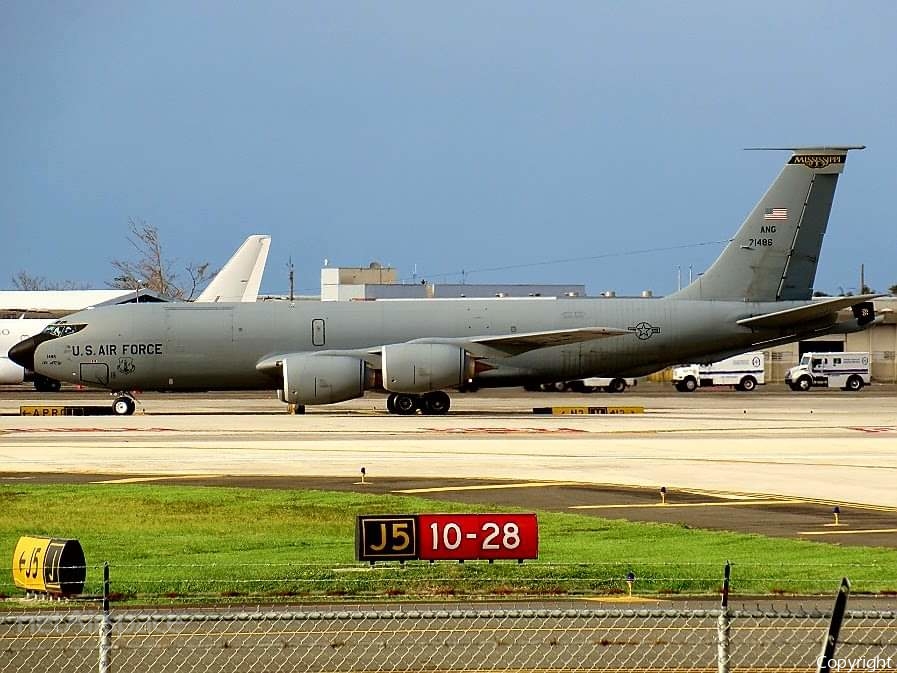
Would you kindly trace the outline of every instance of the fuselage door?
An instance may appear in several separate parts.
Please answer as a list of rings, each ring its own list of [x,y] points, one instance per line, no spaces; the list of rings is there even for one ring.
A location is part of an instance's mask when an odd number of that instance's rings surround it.
[[[80,378],[83,383],[100,385],[104,387],[108,385],[109,377],[109,366],[105,363],[80,363]]]
[[[312,319],[312,346],[325,346],[325,319]]]

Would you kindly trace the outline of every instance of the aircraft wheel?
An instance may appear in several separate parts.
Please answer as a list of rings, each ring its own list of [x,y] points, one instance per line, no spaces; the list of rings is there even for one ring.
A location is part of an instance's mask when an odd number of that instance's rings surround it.
[[[395,401],[396,394],[391,392],[387,398],[386,406],[388,413],[392,414],[396,414]]]
[[[120,416],[126,416],[131,415],[135,412],[136,404],[132,398],[125,396],[120,396],[115,399],[112,405],[113,414]]]
[[[564,381],[559,381],[551,384],[548,384],[546,389],[549,391],[562,392],[566,392],[568,389],[567,383]]]
[[[681,382],[682,390],[684,392],[693,392],[697,389],[698,385],[696,379],[690,376]]]
[[[393,403],[396,415],[412,415],[417,411],[419,403],[419,398],[417,395],[403,394],[396,394]]]
[[[33,384],[36,391],[41,392],[58,392],[61,386],[60,382],[37,374],[34,378]]]
[[[742,379],[739,385],[740,385],[739,390],[743,391],[748,392],[755,390],[757,385],[757,382],[755,378],[751,376],[747,376]]]
[[[864,383],[861,377],[854,375],[849,378],[846,383],[845,390],[856,392],[862,389],[864,385]]]
[[[626,389],[627,385],[625,381],[621,378],[617,378],[612,380],[608,386],[608,391],[614,393],[623,393]]]
[[[451,403],[450,396],[446,393],[442,391],[436,391],[423,395],[421,407],[424,414],[431,415],[444,415],[448,413]]]
[[[795,384],[795,390],[805,392],[810,390],[812,386],[812,380],[807,376],[803,376],[798,379]]]
[[[292,414],[297,415],[304,415],[306,412],[306,406],[303,404],[295,404],[291,406],[292,410]]]

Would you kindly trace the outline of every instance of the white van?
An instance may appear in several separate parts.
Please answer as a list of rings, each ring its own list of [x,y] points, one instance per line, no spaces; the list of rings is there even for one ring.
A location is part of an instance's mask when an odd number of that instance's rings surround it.
[[[736,390],[745,391],[754,391],[757,385],[765,384],[765,356],[763,351],[754,351],[729,358],[709,364],[691,364],[674,367],[672,380],[677,390],[681,392],[693,392],[699,387],[724,385],[733,386]]]
[[[804,353],[798,365],[788,370],[784,381],[795,391],[806,391],[813,387],[839,387],[844,390],[858,391],[871,383],[870,368],[870,354],[866,352],[827,352],[823,353]]]

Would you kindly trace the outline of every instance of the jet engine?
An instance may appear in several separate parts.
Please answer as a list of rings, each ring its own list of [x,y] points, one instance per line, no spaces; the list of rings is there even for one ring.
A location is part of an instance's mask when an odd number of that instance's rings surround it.
[[[382,350],[382,371],[383,387],[391,392],[402,393],[423,393],[461,385],[474,376],[474,358],[460,346],[442,343],[406,343],[385,346]]]
[[[363,396],[365,388],[373,387],[374,373],[362,359],[347,355],[294,354],[284,357],[282,362],[283,384],[283,401],[295,404],[309,405],[335,403]]]
[[[7,358],[3,357],[0,360],[0,384],[16,384],[24,382],[24,369],[11,361]]]

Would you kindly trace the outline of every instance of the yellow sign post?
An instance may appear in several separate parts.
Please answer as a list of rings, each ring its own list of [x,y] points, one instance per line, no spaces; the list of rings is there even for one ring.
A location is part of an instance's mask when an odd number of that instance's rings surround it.
[[[29,592],[45,593],[57,595],[73,595],[82,593],[86,575],[86,560],[79,540],[24,536],[19,539],[14,551],[12,565],[13,579],[16,586]]]

